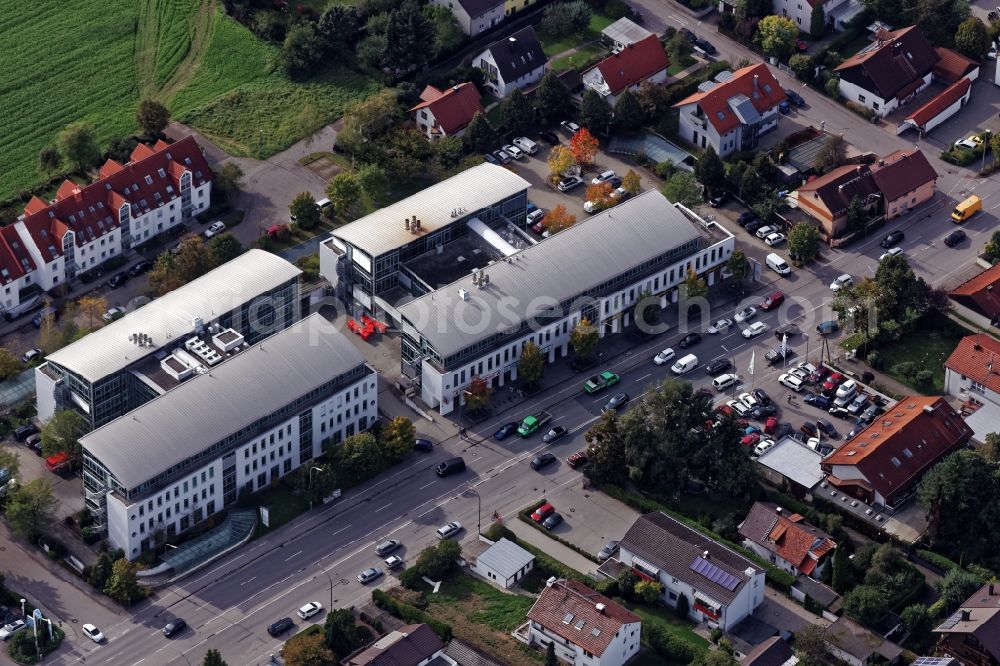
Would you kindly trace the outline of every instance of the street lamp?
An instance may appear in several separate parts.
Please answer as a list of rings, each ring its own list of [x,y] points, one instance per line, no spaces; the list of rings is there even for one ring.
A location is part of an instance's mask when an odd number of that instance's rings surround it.
[[[309,488],[310,502],[309,506],[310,510],[313,508],[312,483],[313,476],[312,475],[313,471],[317,471],[322,472],[322,468],[319,468],[315,466],[311,466],[309,473]]]
[[[470,486],[466,492],[474,495],[477,499],[477,534],[481,534],[481,497],[477,490],[476,490]]]
[[[471,396],[472,392],[466,389],[462,389],[457,396],[458,404],[458,417],[459,433],[461,438],[465,440],[465,430],[462,424],[463,398],[467,395]]]
[[[178,549],[177,545],[173,545],[168,543],[164,543],[164,555],[165,555],[167,548],[174,549]]]

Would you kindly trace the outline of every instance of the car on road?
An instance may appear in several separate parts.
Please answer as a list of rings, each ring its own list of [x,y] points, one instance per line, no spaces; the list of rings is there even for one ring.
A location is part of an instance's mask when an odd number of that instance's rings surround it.
[[[733,324],[732,320],[727,318],[723,318],[718,320],[708,327],[707,332],[710,334],[726,333]]]
[[[592,185],[598,185],[617,177],[616,171],[610,170],[606,170],[593,178],[591,182]]]
[[[556,426],[543,435],[542,439],[544,443],[548,444],[557,441],[569,433],[566,428],[562,426]]]
[[[396,555],[392,555],[387,558],[384,561],[386,568],[391,571],[400,567],[405,563],[402,558]]]
[[[700,334],[696,333],[688,333],[678,344],[678,346],[683,349],[686,349],[700,342],[701,338]]]
[[[964,231],[959,229],[960,230],[954,230],[943,239],[944,244],[948,247],[954,247],[966,239],[967,235]]]
[[[884,237],[880,243],[881,247],[888,249],[888,248],[892,248],[900,243],[905,237],[903,232],[899,230],[895,230]]]
[[[358,582],[362,584],[366,584],[378,579],[383,575],[383,571],[377,567],[371,567],[362,571],[357,577]]]
[[[675,356],[675,351],[671,348],[666,348],[657,353],[654,357],[654,365],[663,365],[667,363],[672,360]]]
[[[731,366],[731,361],[727,358],[720,358],[712,361],[705,367],[706,374],[710,376],[716,376],[728,370]]]
[[[113,276],[108,280],[107,284],[110,288],[115,289],[122,286],[128,282],[129,278],[128,273],[123,271],[118,273]]]
[[[612,540],[606,543],[599,552],[597,556],[599,562],[603,562],[610,558],[618,550],[620,541]]]
[[[502,146],[502,150],[512,157],[513,159],[518,160],[524,159],[526,155],[522,150],[517,147],[509,144]]]
[[[530,515],[531,519],[535,522],[539,523],[541,522],[555,511],[554,505],[548,502],[545,502],[534,510]]]
[[[774,331],[775,337],[780,340],[787,335],[789,337],[800,334],[800,329],[796,324],[790,323],[779,326]]]
[[[737,219],[737,224],[741,227],[746,227],[749,223],[753,222],[757,218],[755,213],[751,211],[745,211],[739,215]]]
[[[625,405],[630,400],[629,395],[625,392],[620,392],[612,397],[604,406],[604,410],[609,411],[616,411]]]
[[[323,608],[322,604],[317,601],[311,601],[299,608],[297,612],[298,615],[301,619],[306,620],[321,612]]]
[[[0,640],[7,641],[16,633],[26,628],[26,623],[22,620],[19,619],[0,627]]]
[[[93,641],[99,644],[105,640],[103,633],[94,625],[89,623],[82,625],[82,633]]]
[[[497,441],[502,441],[516,432],[518,425],[516,422],[510,422],[501,426],[493,435]]]
[[[559,126],[564,129],[568,133],[572,136],[581,130],[581,127],[577,123],[570,121],[562,121]]]
[[[394,539],[390,539],[378,544],[375,549],[375,553],[380,557],[384,557],[398,549],[401,545],[401,541]]]
[[[175,618],[167,623],[162,630],[164,637],[170,638],[187,628],[186,621],[181,618]]]
[[[433,443],[431,440],[424,438],[416,438],[414,441],[413,449],[422,452],[429,453],[433,451]]]
[[[583,184],[584,180],[579,176],[568,176],[559,181],[557,188],[562,192],[567,192]]]
[[[294,627],[294,623],[292,619],[288,617],[285,617],[271,623],[267,628],[267,633],[273,637],[277,637]]]
[[[742,331],[742,336],[746,339],[751,339],[762,334],[768,330],[768,326],[766,323],[758,321],[759,322],[754,322],[747,328]]]
[[[796,107],[800,108],[804,107],[806,102],[803,97],[793,90],[785,89],[784,91],[786,95]]]
[[[570,455],[566,461],[570,468],[575,469],[584,465],[588,462],[588,456],[586,451],[581,451]]]
[[[766,297],[762,301],[758,306],[763,311],[770,311],[781,305],[784,301],[785,297],[782,291],[778,290],[771,293]]]
[[[556,462],[556,458],[554,454],[546,452],[537,456],[531,460],[530,465],[531,468],[536,471]]]
[[[211,223],[209,227],[204,231],[204,235],[206,239],[209,239],[224,232],[226,228],[225,224],[221,221],[218,220]]]
[[[765,244],[771,247],[774,247],[786,241],[787,237],[783,233],[779,232],[774,232],[768,234],[764,239]]]
[[[561,514],[557,513],[551,513],[542,523],[542,527],[547,530],[551,530],[563,522],[563,518]]]
[[[846,273],[839,276],[832,281],[830,285],[830,289],[835,292],[837,292],[841,289],[851,287],[854,283],[853,277]]]
[[[748,306],[735,313],[734,318],[737,323],[742,323],[747,321],[751,319],[756,316],[757,312],[756,308],[752,306]]]
[[[102,316],[102,320],[106,322],[110,322],[120,317],[125,314],[125,309],[116,305],[115,307],[109,308]]]
[[[30,349],[22,355],[21,359],[23,363],[29,363],[34,359],[43,357],[44,353],[42,349],[38,348]]]
[[[554,132],[547,130],[543,130],[539,132],[539,137],[548,144],[552,146],[559,145],[560,141],[558,137]]]
[[[153,268],[153,263],[146,260],[142,260],[131,267],[128,271],[129,275],[133,277],[136,277],[147,272]]]
[[[796,392],[802,391],[804,386],[804,382],[793,375],[785,373],[779,376],[779,383]]]
[[[895,247],[890,249],[879,257],[879,263],[891,257],[898,256],[903,254],[903,249],[899,247]]]

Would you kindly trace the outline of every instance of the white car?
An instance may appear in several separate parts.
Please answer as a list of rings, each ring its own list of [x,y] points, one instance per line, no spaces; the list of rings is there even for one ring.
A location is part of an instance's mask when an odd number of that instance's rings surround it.
[[[980,145],[974,139],[979,138],[974,135],[967,138],[962,139],[956,142],[955,147],[965,147],[974,150]]]
[[[392,555],[384,560],[386,566],[388,570],[393,570],[403,565],[404,561],[400,556]]]
[[[520,149],[527,154],[535,154],[538,150],[538,145],[533,141],[524,136],[513,139],[512,143]]]
[[[754,455],[758,457],[762,455],[771,448],[775,447],[775,442],[770,439],[766,439],[768,440],[763,440],[758,443],[754,450]]]
[[[665,348],[654,357],[654,364],[659,365],[663,365],[674,359],[675,355],[675,351],[671,348]]]
[[[852,286],[854,283],[852,276],[848,274],[842,274],[835,279],[830,285],[830,289],[837,293],[840,289]]]
[[[729,408],[739,416],[742,417],[749,413],[750,409],[746,405],[741,402],[737,400],[729,400],[726,404]]]
[[[501,149],[513,158],[517,160],[525,159],[525,153],[518,148],[512,145],[504,145]]]
[[[118,307],[117,306],[109,309],[102,315],[102,319],[106,322],[109,322],[126,313],[125,312],[124,308]]]
[[[461,522],[454,521],[446,524],[437,530],[437,536],[441,541],[455,535],[463,529]]]
[[[26,628],[26,625],[24,621],[19,619],[12,622],[0,628],[0,640],[8,641],[15,633]]]
[[[766,225],[756,230],[755,235],[760,239],[764,239],[769,235],[778,232],[776,228]]]
[[[773,233],[769,234],[764,238],[764,243],[771,247],[778,245],[786,241],[787,237],[782,233],[778,232]]]
[[[598,212],[606,208],[608,202],[605,200],[589,200],[584,203],[583,209],[586,213],[591,214]]]
[[[544,210],[540,209],[536,209],[526,215],[526,223],[528,227],[533,226],[541,222],[544,218],[546,214]]]
[[[756,316],[757,312],[756,308],[752,306],[747,306],[747,307],[735,313],[734,318],[737,323],[742,323],[747,321],[751,319]]]
[[[220,221],[214,221],[204,232],[205,238],[209,239],[215,236],[220,234],[225,231],[226,227],[224,223]]]
[[[570,121],[562,121],[559,125],[569,133],[573,135],[580,131],[581,127],[577,123]]]
[[[804,382],[806,382],[811,373],[800,367],[796,367],[788,373]]]
[[[782,374],[778,380],[784,386],[796,392],[801,392],[805,383],[799,378],[790,374]]]
[[[751,394],[747,392],[743,392],[738,396],[738,400],[744,404],[749,410],[753,410],[759,404],[756,398]]]
[[[311,601],[298,609],[297,614],[301,619],[306,620],[321,612],[323,608],[322,604],[317,601]]]
[[[988,59],[994,60],[997,58],[998,48],[996,42],[992,43],[989,51],[987,55]]]
[[[879,257],[880,262],[890,257],[901,255],[904,251],[899,247],[895,247],[888,250]]]
[[[96,643],[100,643],[104,641],[105,638],[101,631],[93,624],[84,624],[81,629],[85,635]]]
[[[769,327],[766,323],[757,321],[753,323],[747,328],[742,331],[742,336],[746,339],[751,339],[767,331]]]
[[[812,364],[808,362],[800,362],[795,368],[803,370],[809,375],[816,372],[817,368]]]
[[[377,567],[370,567],[361,572],[357,577],[358,582],[362,584],[366,584],[377,579],[383,575],[383,571]]]
[[[718,320],[708,327],[707,332],[710,334],[716,334],[723,333],[729,330],[733,323],[731,319],[725,318]]]
[[[39,348],[34,348],[29,350],[21,357],[22,363],[28,363],[36,358],[42,357],[44,354],[43,350]]]
[[[608,170],[596,176],[592,179],[591,183],[594,185],[598,185],[605,182],[609,181],[617,176],[616,172],[612,170]]]

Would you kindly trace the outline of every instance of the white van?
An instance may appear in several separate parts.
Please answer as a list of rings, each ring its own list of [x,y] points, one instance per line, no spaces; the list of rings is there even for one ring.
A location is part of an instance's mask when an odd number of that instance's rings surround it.
[[[316,201],[317,206],[319,207],[321,211],[325,211],[332,206],[332,202],[327,198],[324,198]]]
[[[766,258],[766,265],[780,275],[787,275],[791,273],[791,269],[787,262],[775,253],[769,253]]]
[[[719,393],[723,392],[734,385],[738,382],[738,375],[729,373],[731,374],[724,374],[717,377],[713,380],[713,386]]]
[[[689,372],[698,366],[699,362],[697,357],[692,354],[688,354],[677,361],[671,368],[672,372],[677,375],[683,375]]]
[[[518,137],[513,140],[512,144],[526,153],[533,155],[538,152],[538,145],[533,141],[525,137]]]

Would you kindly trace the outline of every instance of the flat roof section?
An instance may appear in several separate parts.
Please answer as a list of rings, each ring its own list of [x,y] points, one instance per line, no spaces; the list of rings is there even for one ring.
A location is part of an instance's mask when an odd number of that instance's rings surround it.
[[[504,167],[484,162],[402,200],[376,211],[332,232],[332,234],[373,257],[379,256],[410,243],[420,235],[426,235],[454,223],[458,218],[482,209],[529,188],[531,183]],[[414,215],[420,222],[420,232],[416,236],[404,227],[404,219],[411,219]],[[459,209],[464,212],[459,216],[455,214]]]
[[[103,464],[125,488],[135,488],[280,407],[364,363],[363,357],[350,340],[317,312],[241,352],[233,358],[190,380],[81,438],[82,448]]]
[[[206,325],[218,317],[299,276],[302,271],[284,259],[263,250],[252,249],[199,278],[152,301],[48,356],[47,360],[65,368],[92,382],[121,370],[169,345],[194,334],[193,320],[200,317]],[[139,346],[128,338],[137,332],[151,337],[151,345]]]

